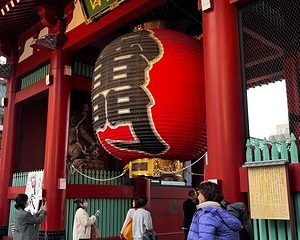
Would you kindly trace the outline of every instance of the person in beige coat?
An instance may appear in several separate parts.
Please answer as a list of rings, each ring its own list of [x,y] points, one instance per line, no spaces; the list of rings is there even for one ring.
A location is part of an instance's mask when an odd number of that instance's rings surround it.
[[[90,217],[86,210],[88,203],[85,198],[83,198],[75,200],[76,205],[77,203],[77,208],[74,219],[73,230],[73,240],[90,239],[91,239],[91,227],[95,222],[99,214],[98,212]]]

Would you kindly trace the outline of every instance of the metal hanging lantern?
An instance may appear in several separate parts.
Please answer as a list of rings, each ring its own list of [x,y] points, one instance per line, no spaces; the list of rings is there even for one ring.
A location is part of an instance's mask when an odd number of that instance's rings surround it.
[[[92,89],[93,120],[94,128],[103,147],[110,153],[121,160],[127,162],[133,160],[147,158],[155,158],[185,161],[199,158],[202,153],[206,143],[203,139],[205,132],[205,106],[202,47],[202,42],[182,33],[164,29],[155,30],[143,30],[126,34],[112,41],[101,53],[96,62],[94,70]]]

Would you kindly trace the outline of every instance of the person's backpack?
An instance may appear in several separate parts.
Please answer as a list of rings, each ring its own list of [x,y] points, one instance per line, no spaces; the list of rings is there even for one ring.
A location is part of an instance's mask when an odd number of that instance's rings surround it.
[[[241,231],[239,232],[240,238],[240,240],[252,240],[253,238],[253,233],[251,223],[250,223],[248,211],[246,206],[243,202],[229,203],[223,200],[221,203],[221,206],[231,214],[240,220],[242,227]]]

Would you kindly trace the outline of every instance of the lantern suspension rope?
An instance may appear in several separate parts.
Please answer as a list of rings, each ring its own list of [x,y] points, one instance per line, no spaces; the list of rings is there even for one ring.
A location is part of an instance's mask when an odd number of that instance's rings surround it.
[[[76,139],[79,146],[81,150],[84,154],[87,154],[87,152],[82,146],[80,143],[79,138],[79,127],[83,122],[86,118],[87,116],[87,114],[84,110],[84,115],[83,117],[78,123],[75,127]]]
[[[201,157],[191,164],[190,165],[176,171],[169,171],[171,172],[167,171],[164,171],[160,169],[158,169],[158,171],[164,174],[173,174],[184,171],[185,170],[189,168],[198,162],[205,156],[207,155],[207,152],[205,152]]]
[[[194,173],[188,170],[186,170],[186,172],[192,175],[200,176],[204,176],[204,174]]]
[[[128,166],[126,165],[123,170],[123,171],[120,175],[110,178],[103,179],[95,178],[89,176],[83,173],[76,168],[75,167],[72,163],[71,166],[76,172],[85,177],[89,179],[101,182],[109,181],[117,179],[123,176],[127,172],[128,168]]]

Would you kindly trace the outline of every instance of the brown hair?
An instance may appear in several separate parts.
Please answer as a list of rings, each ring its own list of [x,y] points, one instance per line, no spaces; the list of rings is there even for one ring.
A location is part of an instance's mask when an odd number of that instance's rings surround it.
[[[206,201],[212,201],[220,203],[224,198],[222,193],[218,185],[212,182],[206,181],[207,182],[203,182],[198,186],[197,191],[201,193],[204,197]]]
[[[75,199],[74,202],[76,205],[76,210],[80,208],[84,208],[82,206],[83,203],[87,201],[86,198],[77,198],[79,199]]]

